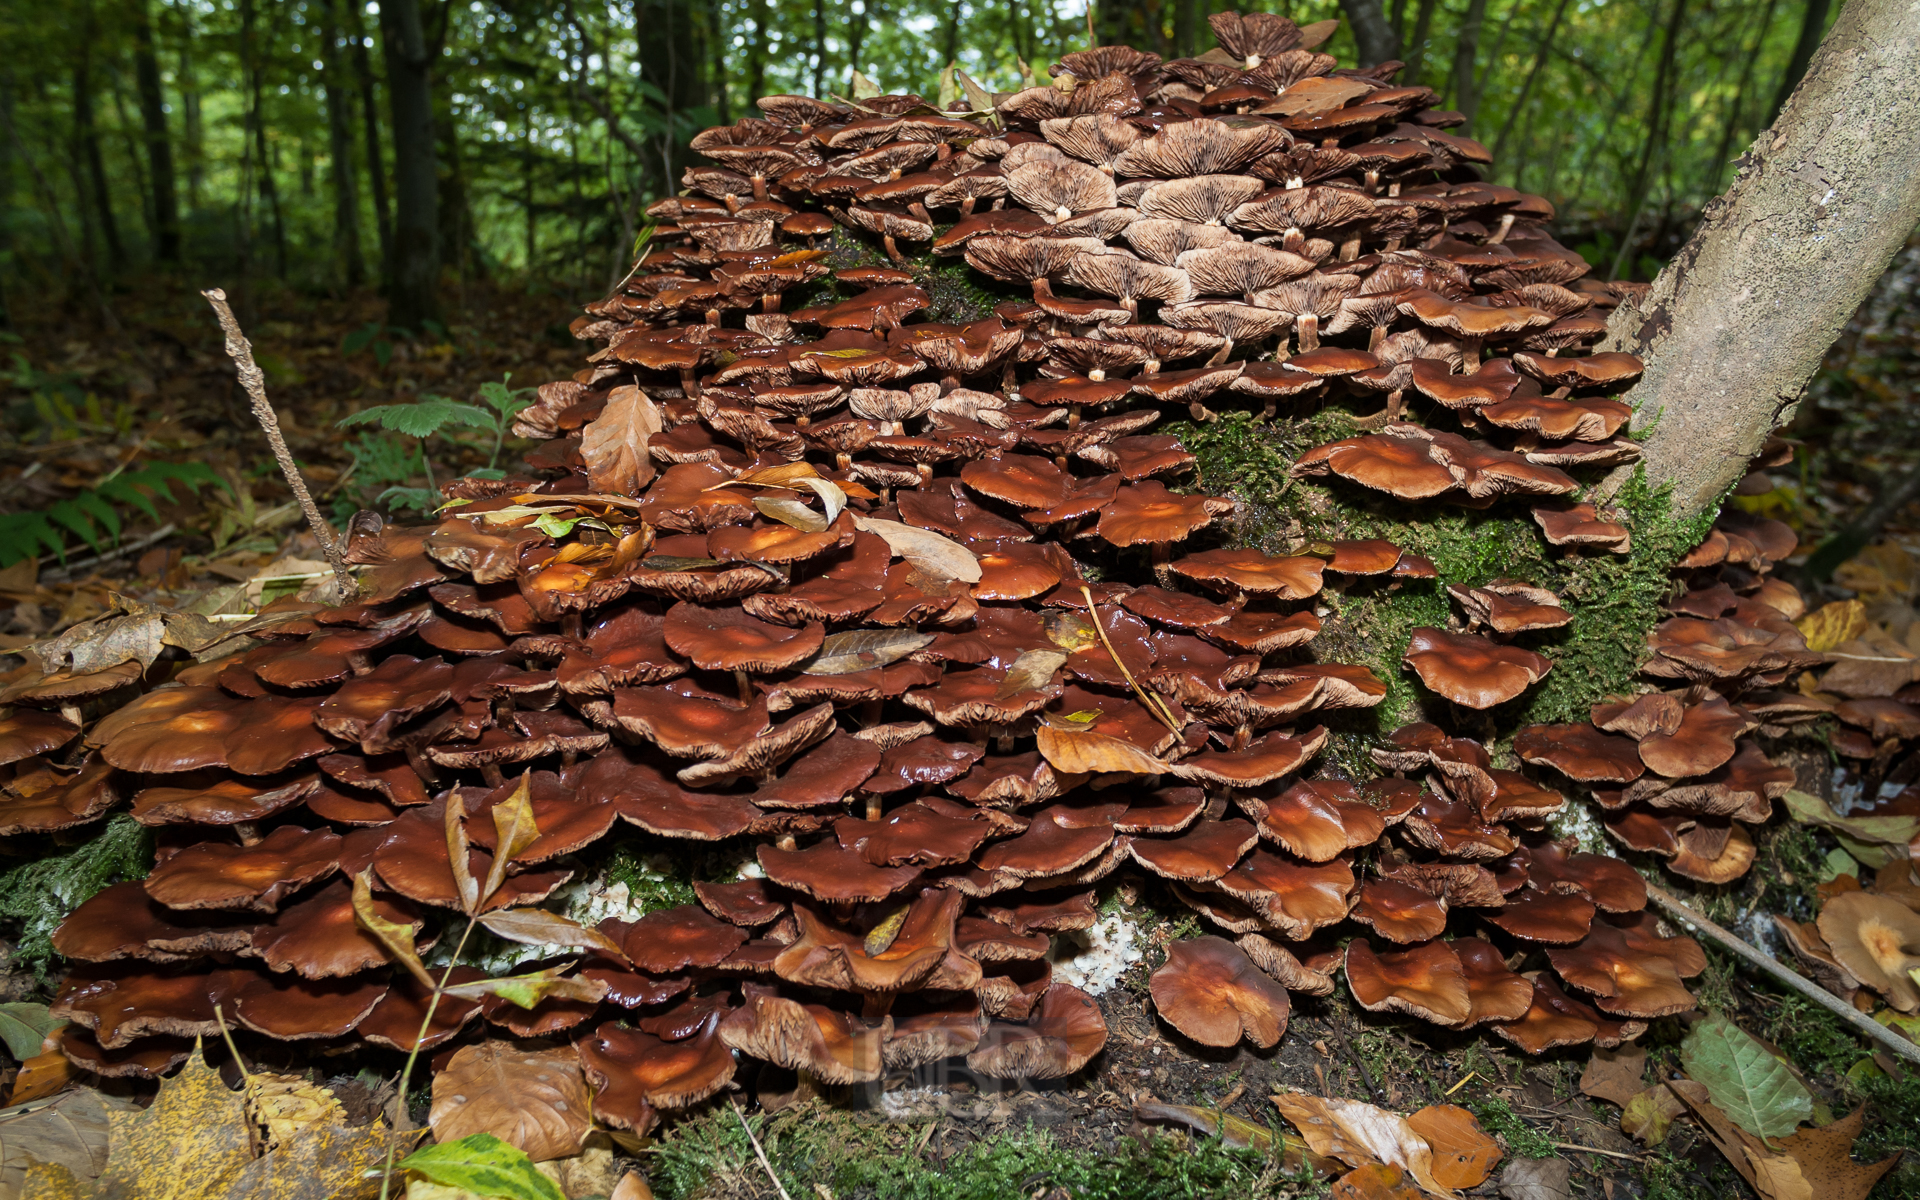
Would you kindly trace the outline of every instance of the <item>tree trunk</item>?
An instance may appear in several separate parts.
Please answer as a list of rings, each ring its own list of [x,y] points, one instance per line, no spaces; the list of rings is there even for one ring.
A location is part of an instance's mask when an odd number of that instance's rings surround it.
[[[371,188],[380,259],[380,273],[384,285],[390,285],[393,267],[392,248],[392,218],[384,159],[382,152],[375,84],[369,53],[370,38],[365,32],[360,4],[349,1],[346,5],[354,62],[354,71],[359,92],[367,170]]]
[[[1492,155],[1495,163],[1504,162],[1501,153],[1518,117],[1526,106],[1533,87],[1545,62],[1570,0],[1558,0],[1549,25],[1537,44],[1533,60],[1523,81],[1522,87],[1512,104],[1492,147]]]
[[[1713,172],[1710,188],[1717,190],[1722,179],[1734,140],[1739,134],[1746,109],[1746,99],[1754,71],[1761,54],[1778,0],[1766,0],[1760,17],[1754,28],[1754,38],[1751,50],[1745,55],[1740,76],[1723,118],[1723,128],[1716,151],[1711,161]]]
[[[1673,511],[1682,517],[1708,511],[1739,478],[1770,432],[1791,417],[1806,383],[1855,309],[1920,220],[1920,80],[1911,67],[1920,57],[1920,9],[1903,0],[1849,0],[1776,124],[1751,146],[1731,190],[1708,205],[1696,232],[1639,303],[1622,304],[1611,319],[1605,348],[1634,352],[1646,358],[1645,378],[1629,393],[1636,429],[1654,428],[1644,448],[1648,483],[1671,486]]]
[[[388,290],[390,323],[416,332],[424,321],[439,319],[438,285],[440,254],[437,227],[439,204],[430,69],[418,0],[387,0],[380,8],[394,143],[395,215],[392,246],[393,265]]]
[[[1454,107],[1465,116],[1464,129],[1470,130],[1478,102],[1475,72],[1479,37],[1487,6],[1487,0],[1469,0],[1468,9],[1456,38],[1450,90]]]
[[[177,263],[181,256],[180,217],[171,144],[168,131],[159,69],[154,48],[152,22],[146,0],[136,0],[134,7],[134,31],[136,78],[145,137],[155,225],[156,258],[163,263]]]
[[[1777,119],[1794,90],[1804,76],[1825,30],[1831,0],[1807,0],[1800,31],[1774,100],[1772,116]]]
[[[242,0],[240,5],[241,27],[241,64],[248,91],[248,104],[245,121],[255,163],[260,198],[266,204],[274,235],[276,277],[286,278],[288,261],[286,237],[272,158],[268,151],[263,110],[264,75],[265,69],[255,36],[254,6],[251,0]]]
[[[769,0],[749,0],[748,8],[749,32],[748,36],[746,92],[750,104],[765,94],[765,82],[769,17]]]
[[[1437,0],[1418,0],[1414,29],[1406,48],[1407,64],[1404,74],[1404,80],[1409,86],[1419,84],[1427,44],[1431,34],[1432,19],[1437,6]]]
[[[117,273],[126,267],[126,255],[114,212],[93,110],[91,60],[92,39],[89,35],[73,70],[72,76],[75,159],[85,170],[87,195],[83,194],[82,203],[91,202],[94,217],[103,236],[109,262],[108,273]]]
[[[175,81],[182,108],[182,148],[185,160],[188,211],[197,212],[204,206],[205,162],[201,96],[192,54],[194,32],[191,10],[186,5],[172,9],[180,23],[179,45]]]
[[[812,77],[811,84],[812,96],[821,97],[823,76],[825,67],[826,12],[823,0],[814,0],[813,4]]]
[[[335,270],[347,287],[359,287],[364,281],[365,271],[360,232],[360,217],[349,99],[339,51],[340,30],[337,15],[340,0],[327,0],[322,31],[323,79],[329,134],[330,173],[334,203],[334,244]]]
[[[1399,37],[1387,18],[1380,0],[1341,0],[1341,5],[1352,28],[1361,68],[1400,58]]]

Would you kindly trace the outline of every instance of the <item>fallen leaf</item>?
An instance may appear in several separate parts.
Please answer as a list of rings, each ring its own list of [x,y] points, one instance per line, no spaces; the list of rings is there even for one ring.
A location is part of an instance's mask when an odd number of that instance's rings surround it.
[[[1804,638],[1809,650],[1826,652],[1861,636],[1869,626],[1866,607],[1858,598],[1829,603],[1814,611],[1806,614],[1794,622]]]
[[[818,471],[804,459],[750,470],[725,482],[715,485],[703,490],[712,491],[727,487],[746,486],[776,488],[788,490],[796,490],[803,485],[801,481],[818,477]]]
[[[313,1127],[281,1147],[248,1164],[220,1200],[375,1200],[379,1193],[381,1172],[391,1149],[395,1158],[401,1158],[425,1131],[392,1132],[378,1123],[360,1127],[332,1124]]]
[[[536,1169],[528,1154],[490,1134],[478,1133],[418,1150],[398,1165],[433,1182],[470,1193],[513,1200],[566,1200],[559,1187]]]
[[[23,1060],[7,1098],[8,1106],[17,1106],[55,1094],[76,1076],[72,1062],[63,1052],[56,1049]]]
[[[886,541],[892,553],[910,563],[923,574],[936,580],[956,580],[967,583],[978,583],[983,575],[977,556],[958,543],[931,531],[893,521],[865,518],[854,514],[856,529],[874,534]]]
[[[608,1200],[655,1200],[654,1194],[645,1179],[637,1172],[629,1171],[620,1180],[618,1184],[610,1195]]]
[[[1452,1105],[1433,1105],[1414,1112],[1406,1118],[1408,1126],[1427,1143],[1432,1152],[1432,1176],[1445,1187],[1459,1189],[1475,1187],[1484,1182],[1502,1156],[1499,1144],[1482,1130],[1473,1114],[1464,1108]]]
[[[540,909],[522,908],[491,911],[478,917],[479,923],[498,936],[523,944],[534,945],[560,945],[595,949],[623,962],[627,957],[618,942],[599,930],[583,926],[567,917]]]
[[[262,1131],[264,1145],[270,1148],[284,1147],[303,1134],[324,1127],[346,1125],[346,1112],[332,1092],[301,1077],[255,1072],[248,1077],[243,1090],[252,1120]]]
[[[1665,1083],[1646,1089],[1630,1098],[1623,1108],[1621,1120],[1621,1132],[1650,1147],[1659,1145],[1664,1139],[1672,1121],[1686,1112],[1685,1107]]]
[[[1514,1159],[1501,1173],[1498,1185],[1499,1193],[1508,1200],[1571,1200],[1569,1181],[1570,1168],[1568,1162],[1560,1157],[1539,1159]]]
[[[1139,1122],[1162,1122],[1180,1125],[1207,1137],[1219,1137],[1224,1145],[1231,1148],[1251,1148],[1266,1153],[1272,1148],[1274,1133],[1269,1127],[1227,1114],[1218,1109],[1142,1100],[1134,1104],[1134,1119]],[[1282,1134],[1282,1165],[1292,1171],[1306,1165],[1322,1178],[1339,1173],[1342,1165],[1311,1150],[1303,1139]]]
[[[488,996],[498,996],[523,1008],[531,1008],[550,998],[577,1000],[592,1004],[603,999],[609,987],[604,981],[562,974],[573,965],[565,964],[524,974],[484,979],[445,988],[443,993],[466,999],[478,999]]]
[[[1647,1054],[1645,1048],[1633,1043],[1626,1043],[1613,1049],[1596,1049],[1579,1082],[1580,1089],[1584,1094],[1613,1102],[1623,1108],[1646,1088],[1644,1077]]]
[[[1875,1184],[1900,1161],[1899,1153],[1873,1164],[1855,1163],[1850,1153],[1863,1125],[1865,1110],[1864,1106],[1823,1128],[1805,1127],[1781,1142],[1781,1148],[1799,1164],[1801,1173],[1821,1200],[1864,1200]]]
[[[470,858],[470,841],[465,827],[466,815],[464,801],[458,789],[451,789],[444,807],[444,833],[448,854],[448,860],[461,913],[471,915],[478,911],[482,897],[479,883],[471,873]]]
[[[1324,77],[1312,77],[1300,81],[1287,88],[1273,100],[1261,106],[1261,115],[1281,115],[1292,116],[1313,114],[1343,107],[1348,100],[1367,94],[1369,88],[1352,80]]]
[[[18,1196],[30,1162],[58,1165],[76,1177],[91,1180],[104,1169],[109,1157],[109,1105],[124,1107],[128,1102],[108,1098],[90,1089],[80,1089],[60,1096],[46,1104],[0,1117],[0,1195]]]
[[[1299,49],[1311,49],[1323,43],[1336,32],[1340,24],[1339,19],[1327,19],[1300,26],[1299,39],[1295,46]]]
[[[355,877],[352,893],[352,905],[357,923],[375,937],[390,956],[403,965],[429,992],[437,987],[436,981],[429,975],[419,957],[414,938],[421,926],[419,922],[403,924],[390,921],[379,915],[374,905],[371,889],[372,868],[368,867]]]
[[[785,497],[757,496],[751,502],[761,514],[794,528],[807,532],[820,532],[826,530],[831,521],[801,501]]]
[[[590,1127],[591,1097],[573,1047],[528,1052],[503,1041],[489,1041],[460,1049],[433,1081],[429,1122],[437,1142],[445,1144],[476,1134],[490,1134],[539,1161],[578,1153]]]
[[[1685,1103],[1701,1130],[1734,1168],[1764,1200],[1811,1200],[1812,1192],[1796,1161],[1789,1156],[1775,1152],[1758,1138],[1742,1129],[1712,1101],[1707,1086],[1694,1080],[1674,1080],[1668,1086]]]
[[[1042,724],[1036,729],[1038,750],[1056,771],[1073,774],[1122,772],[1146,775],[1160,774],[1168,770],[1168,764],[1132,743],[1113,736],[1091,732],[1073,732],[1062,730],[1050,724]]]
[[[1784,798],[1790,814],[1795,821],[1828,828],[1857,842],[1891,846],[1903,846],[1920,833],[1920,816],[1882,816],[1842,817],[1818,797],[1798,790],[1789,790]]]
[[[481,892],[482,902],[492,897],[502,884],[510,862],[538,840],[540,833],[530,802],[530,773],[524,771],[518,785],[508,798],[494,805],[491,814],[496,832],[496,848],[487,879]]]
[[[887,665],[918,651],[934,641],[935,635],[908,629],[860,629],[827,635],[823,641],[820,652],[800,668],[803,673],[815,675],[836,675],[868,670]]]
[[[995,700],[1005,700],[1024,691],[1037,690],[1047,686],[1055,673],[1066,663],[1068,655],[1057,650],[1035,649],[1022,652],[1008,668],[1006,676],[995,696]]]
[[[613,388],[604,409],[581,430],[580,453],[586,464],[592,491],[625,496],[636,495],[656,474],[648,449],[649,438],[663,430],[663,417],[656,403],[634,384]]]
[[[1411,1177],[1399,1167],[1381,1163],[1372,1163],[1355,1168],[1334,1182],[1329,1189],[1330,1200],[1422,1200],[1422,1193]]]
[[[1717,1012],[1694,1026],[1681,1045],[1681,1061],[1688,1077],[1705,1087],[1712,1103],[1744,1130],[1761,1137],[1784,1137],[1812,1116],[1812,1095],[1789,1068],[1757,1041]]]
[[[142,1112],[109,1112],[111,1155],[94,1186],[98,1194],[136,1200],[200,1200],[205,1197],[224,1196],[253,1159],[252,1139],[242,1094],[229,1090],[197,1048],[176,1075],[162,1084],[154,1103]]]
[[[1287,1120],[1297,1127],[1313,1151],[1358,1167],[1376,1162],[1403,1168],[1423,1190],[1444,1200],[1452,1200],[1456,1194],[1433,1176],[1430,1144],[1412,1130],[1405,1118],[1360,1101],[1325,1099],[1297,1093],[1273,1096],[1273,1102]]]
[[[56,1028],[65,1023],[52,1017],[47,1005],[28,1002],[0,1003],[0,1038],[14,1058],[23,1061],[42,1053],[44,1039]]]

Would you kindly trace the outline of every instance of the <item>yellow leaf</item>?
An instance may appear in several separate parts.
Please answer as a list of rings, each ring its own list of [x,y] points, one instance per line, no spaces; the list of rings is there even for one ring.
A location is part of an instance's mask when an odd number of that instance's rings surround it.
[[[1074,774],[1099,774],[1121,772],[1148,775],[1159,774],[1168,770],[1168,765],[1134,744],[1119,738],[1092,732],[1083,733],[1063,731],[1051,725],[1041,725],[1036,730],[1038,750],[1056,771]]]
[[[271,1148],[283,1147],[308,1132],[325,1126],[346,1124],[346,1112],[332,1092],[301,1077],[257,1073],[249,1076],[243,1090],[252,1120],[264,1132],[264,1144]]]
[[[541,836],[530,803],[530,773],[523,772],[519,785],[509,797],[494,806],[492,816],[497,834],[497,845],[482,896],[483,901],[493,895],[503,883],[509,861],[524,851]]]
[[[427,972],[418,955],[414,939],[421,923],[402,924],[382,918],[374,906],[371,890],[372,867],[368,867],[355,877],[352,896],[352,905],[357,923],[375,937],[395,960],[399,962],[430,992],[437,984]]]
[[[228,1089],[197,1048],[177,1076],[163,1082],[154,1103],[143,1112],[110,1112],[110,1158],[94,1186],[96,1194],[136,1200],[192,1200],[227,1195],[253,1158],[252,1140],[242,1094]]]
[[[1805,639],[1809,649],[1820,652],[1833,650],[1842,644],[1860,637],[1868,627],[1866,608],[1861,601],[1855,599],[1830,603],[1800,618],[1795,624]]]

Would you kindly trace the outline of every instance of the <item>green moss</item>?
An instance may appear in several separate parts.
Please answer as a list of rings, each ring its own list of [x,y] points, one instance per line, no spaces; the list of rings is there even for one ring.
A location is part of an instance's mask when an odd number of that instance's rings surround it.
[[[1201,486],[1244,502],[1235,541],[1280,553],[1311,540],[1383,538],[1434,561],[1441,579],[1402,586],[1362,580],[1323,594],[1322,602],[1334,611],[1316,645],[1324,657],[1367,664],[1390,688],[1374,716],[1376,729],[1389,730],[1427,710],[1452,726],[1462,722],[1399,665],[1412,628],[1445,625],[1450,613],[1446,585],[1477,586],[1496,578],[1513,578],[1557,592],[1574,616],[1565,628],[1520,640],[1555,661],[1554,670],[1525,696],[1458,730],[1493,739],[1529,723],[1583,720],[1594,700],[1630,689],[1644,654],[1644,634],[1663,618],[1661,604],[1671,590],[1670,567],[1703,537],[1713,518],[1673,519],[1664,492],[1654,493],[1638,470],[1612,500],[1634,537],[1631,554],[1570,554],[1550,547],[1519,496],[1482,511],[1437,504],[1407,504],[1353,485],[1289,479],[1286,471],[1303,450],[1355,432],[1347,412],[1332,408],[1299,420],[1261,422],[1244,413],[1224,414],[1215,423],[1170,425],[1197,457]]]
[[[1486,1097],[1473,1106],[1473,1110],[1481,1125],[1488,1133],[1499,1137],[1514,1156],[1525,1158],[1551,1158],[1557,1153],[1553,1138],[1529,1124],[1514,1111],[1511,1105],[1505,1098],[1496,1095]]]
[[[789,1195],[823,1194],[877,1200],[978,1200],[985,1197],[1048,1195],[1083,1200],[1202,1200],[1322,1195],[1322,1186],[1286,1170],[1266,1154],[1173,1135],[1121,1141],[1110,1152],[1064,1146],[1053,1134],[1031,1127],[997,1133],[941,1160],[926,1153],[922,1125],[862,1123],[837,1110],[811,1106],[753,1119],[755,1131]],[[770,1190],[734,1111],[718,1107],[677,1126],[661,1140],[650,1176],[662,1200],[759,1196]]]
[[[152,867],[152,834],[125,813],[110,818],[92,838],[65,849],[48,842],[41,854],[0,874],[0,920],[17,924],[16,963],[31,970],[44,983],[59,957],[49,940],[54,929],[75,908],[112,884],[144,877]]]

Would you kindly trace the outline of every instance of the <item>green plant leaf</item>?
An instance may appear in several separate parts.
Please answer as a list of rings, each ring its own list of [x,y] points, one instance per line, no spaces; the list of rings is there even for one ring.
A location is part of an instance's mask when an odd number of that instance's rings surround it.
[[[554,1182],[540,1173],[525,1153],[490,1134],[478,1133],[449,1143],[424,1147],[399,1162],[398,1166],[440,1184],[485,1196],[516,1200],[565,1200],[564,1194]]]
[[[474,405],[463,404],[441,397],[428,396],[412,404],[381,405],[368,408],[341,419],[335,424],[341,428],[370,423],[412,437],[425,438],[450,427],[492,427],[494,419],[486,410]]]
[[[1695,1025],[1681,1045],[1681,1061],[1687,1075],[1707,1088],[1710,1100],[1741,1128],[1759,1137],[1781,1137],[1792,1133],[1799,1124],[1812,1118],[1813,1102],[1811,1094],[1786,1065],[1757,1040],[1717,1012]]]
[[[28,1002],[0,1004],[0,1041],[4,1041],[13,1058],[24,1061],[40,1054],[43,1040],[54,1029],[66,1023],[51,1016],[47,1005]]]

